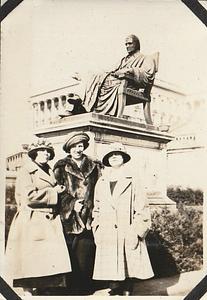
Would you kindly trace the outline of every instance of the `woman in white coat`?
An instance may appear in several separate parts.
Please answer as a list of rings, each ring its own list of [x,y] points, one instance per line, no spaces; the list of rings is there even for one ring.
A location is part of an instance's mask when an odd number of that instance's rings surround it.
[[[104,175],[98,181],[95,190],[95,194],[93,214],[93,221],[92,225],[93,229],[96,246],[96,253],[93,279],[98,280],[109,280],[111,289],[109,295],[129,295],[132,291],[131,281],[130,278],[147,279],[154,276],[145,242],[145,237],[151,225],[150,211],[146,201],[146,194],[140,181],[129,174],[124,164],[130,160],[130,156],[126,152],[122,144],[113,143],[110,150],[103,158],[103,164],[108,167]]]
[[[19,172],[16,183],[15,196],[17,204],[17,211],[10,228],[6,250],[7,271],[13,287],[20,287],[29,293],[33,294],[35,290],[42,289],[46,289],[65,286],[65,277],[66,273],[71,272],[71,265],[59,215],[57,215],[56,210],[58,199],[58,195],[63,192],[65,188],[61,185],[57,185],[52,169],[48,166],[48,161],[53,159],[55,154],[52,145],[44,140],[37,140],[37,142],[30,145],[28,150],[29,162],[24,165]]]

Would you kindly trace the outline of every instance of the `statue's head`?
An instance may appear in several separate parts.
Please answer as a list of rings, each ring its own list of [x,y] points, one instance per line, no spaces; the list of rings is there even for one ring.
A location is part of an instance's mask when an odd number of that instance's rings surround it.
[[[125,40],[125,42],[126,48],[128,53],[131,54],[136,51],[139,51],[140,49],[140,42],[137,36],[136,36],[132,34],[128,36],[127,36]]]

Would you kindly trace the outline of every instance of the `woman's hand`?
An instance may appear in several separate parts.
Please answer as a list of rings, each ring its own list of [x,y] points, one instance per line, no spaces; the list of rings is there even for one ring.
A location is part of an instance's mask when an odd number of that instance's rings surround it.
[[[74,211],[78,212],[78,214],[81,210],[83,206],[83,200],[85,199],[80,199],[76,200],[76,201],[74,205]]]
[[[65,189],[65,186],[61,185],[56,185],[54,188],[57,193],[59,194],[65,191],[66,187]]]

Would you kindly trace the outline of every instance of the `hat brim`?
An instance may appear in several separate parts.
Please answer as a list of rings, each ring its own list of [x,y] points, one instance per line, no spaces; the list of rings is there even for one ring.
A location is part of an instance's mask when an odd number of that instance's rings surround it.
[[[30,158],[34,158],[32,157],[38,152],[36,151],[43,150],[47,150],[48,153],[50,153],[50,157],[49,160],[51,160],[55,157],[55,153],[53,149],[49,147],[38,147],[33,149],[32,149],[27,152],[29,153],[27,153]]]
[[[114,152],[119,153],[122,155],[124,164],[128,162],[131,158],[130,155],[125,152],[121,151],[111,151],[105,155],[102,160],[103,164],[108,167],[111,167],[111,165],[110,165],[108,160],[109,158]]]

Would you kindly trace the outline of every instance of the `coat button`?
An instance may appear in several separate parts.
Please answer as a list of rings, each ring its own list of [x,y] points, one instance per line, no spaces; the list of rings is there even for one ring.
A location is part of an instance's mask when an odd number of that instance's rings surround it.
[[[117,228],[119,227],[115,224],[114,227]]]

